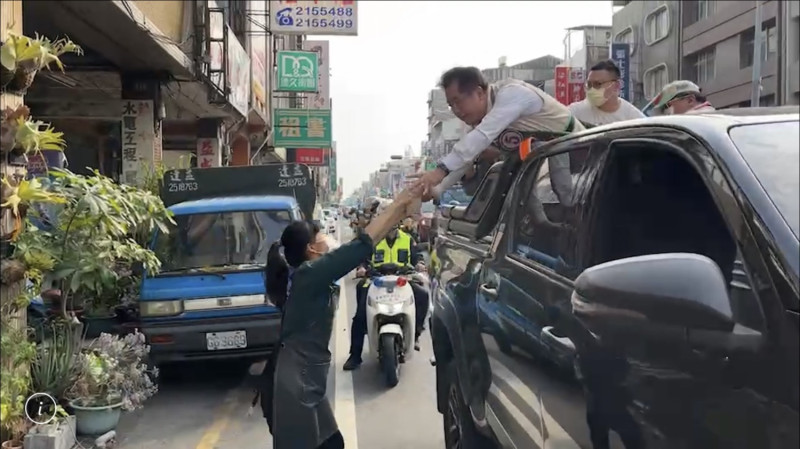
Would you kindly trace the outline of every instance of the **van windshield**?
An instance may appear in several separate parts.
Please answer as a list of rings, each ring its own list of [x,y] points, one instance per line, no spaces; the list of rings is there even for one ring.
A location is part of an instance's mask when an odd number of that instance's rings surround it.
[[[206,269],[217,271],[261,267],[265,265],[270,244],[279,238],[283,230],[291,221],[291,213],[287,210],[266,210],[264,211],[248,211],[178,215],[174,217],[176,225],[172,226],[169,234],[160,233],[157,237],[154,250],[162,263],[161,274]]]

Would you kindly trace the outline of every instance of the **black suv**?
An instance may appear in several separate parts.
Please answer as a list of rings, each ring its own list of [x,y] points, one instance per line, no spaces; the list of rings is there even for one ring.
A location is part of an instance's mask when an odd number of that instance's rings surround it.
[[[604,126],[554,141],[522,160],[518,156],[491,167],[468,206],[449,208],[447,230],[434,246],[441,265],[432,282],[434,309],[431,326],[436,365],[438,410],[443,414],[446,448],[479,449],[506,448],[690,448],[765,449],[798,447],[798,334],[800,245],[798,239],[800,109],[796,107],[724,110],[708,115],[650,118]]]

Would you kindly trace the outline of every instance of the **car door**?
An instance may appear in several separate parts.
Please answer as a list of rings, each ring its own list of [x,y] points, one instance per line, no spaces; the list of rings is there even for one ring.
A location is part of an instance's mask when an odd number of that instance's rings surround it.
[[[609,133],[610,149],[588,199],[593,205],[580,233],[585,242],[578,245],[586,250],[581,263],[588,266],[624,257],[665,252],[690,252],[705,255],[718,263],[730,286],[729,295],[739,331],[764,336],[764,344],[756,348],[738,349],[699,346],[688,341],[674,341],[668,345],[647,339],[615,343],[600,334],[596,352],[620,355],[618,370],[612,386],[601,389],[614,392],[613,396],[606,394],[604,401],[625,402],[624,407],[604,406],[618,411],[614,419],[625,421],[631,440],[641,439],[641,444],[649,448],[678,449],[722,447],[729,448],[786,448],[786,441],[797,443],[797,430],[783,429],[783,434],[770,432],[775,421],[789,422],[788,417],[797,417],[778,386],[787,384],[781,373],[784,353],[774,332],[784,326],[783,316],[766,314],[770,304],[781,303],[770,279],[767,263],[754,238],[752,223],[745,211],[744,195],[730,178],[715,153],[687,131],[643,128],[636,131]],[[642,201],[633,207],[623,207],[637,201]]]
[[[603,154],[602,135],[592,139],[564,142],[554,147],[544,156],[534,157],[526,166],[505,206],[503,219],[492,246],[492,255],[483,263],[478,296],[482,331],[492,378],[486,402],[498,422],[493,425],[511,448],[545,447],[545,441],[557,441],[565,448],[586,447],[582,394],[573,377],[574,347],[568,337],[556,327],[559,308],[568,307],[574,277],[580,270],[576,258],[574,231],[585,207],[585,198]]]

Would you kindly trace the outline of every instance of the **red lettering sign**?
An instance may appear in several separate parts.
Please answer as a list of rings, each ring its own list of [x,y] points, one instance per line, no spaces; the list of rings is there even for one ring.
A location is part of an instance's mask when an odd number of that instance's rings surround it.
[[[568,106],[570,98],[569,89],[567,81],[569,74],[569,67],[559,66],[555,68],[556,85],[555,92],[555,97],[557,101]]]
[[[324,150],[320,148],[298,148],[294,150],[295,152],[295,161],[301,163],[312,165],[324,165]]]

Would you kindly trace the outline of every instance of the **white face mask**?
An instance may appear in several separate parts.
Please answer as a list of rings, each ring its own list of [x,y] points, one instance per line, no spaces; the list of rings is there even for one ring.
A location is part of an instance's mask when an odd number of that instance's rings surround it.
[[[599,107],[606,103],[607,99],[605,97],[606,88],[590,88],[586,93],[586,97],[590,104],[595,107]]]

